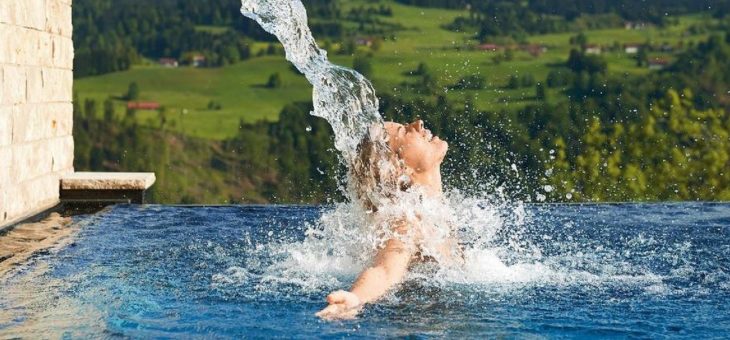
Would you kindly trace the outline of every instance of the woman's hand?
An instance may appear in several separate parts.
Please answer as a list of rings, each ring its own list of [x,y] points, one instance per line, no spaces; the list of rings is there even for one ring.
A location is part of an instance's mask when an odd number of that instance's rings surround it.
[[[363,306],[358,296],[350,292],[340,290],[332,293],[327,296],[327,301],[330,305],[317,313],[315,315],[325,320],[348,319],[354,319]]]

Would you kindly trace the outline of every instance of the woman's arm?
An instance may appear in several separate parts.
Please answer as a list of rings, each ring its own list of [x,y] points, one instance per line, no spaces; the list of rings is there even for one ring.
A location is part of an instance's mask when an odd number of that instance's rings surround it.
[[[355,316],[365,303],[369,303],[378,299],[394,286],[402,281],[406,273],[414,251],[411,247],[407,247],[401,240],[391,239],[386,242],[384,247],[378,251],[373,264],[362,272],[356,280],[350,291],[338,291],[331,294],[326,298],[330,305],[315,315],[327,319],[346,318],[351,318]]]

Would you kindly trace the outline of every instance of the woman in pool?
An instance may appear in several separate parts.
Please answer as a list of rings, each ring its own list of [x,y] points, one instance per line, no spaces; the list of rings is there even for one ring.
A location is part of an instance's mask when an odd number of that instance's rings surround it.
[[[426,199],[439,198],[442,194],[442,187],[440,167],[448,148],[448,144],[425,128],[421,119],[406,125],[390,122],[384,123],[384,150],[378,152],[378,143],[369,140],[360,144],[359,157],[352,169],[356,189],[366,208],[375,214],[386,205],[395,203],[401,193],[417,194]],[[360,274],[349,291],[342,290],[331,293],[327,298],[329,305],[316,315],[326,319],[353,318],[365,304],[374,302],[402,281],[411,263],[426,259],[422,252],[424,240],[430,238],[432,234],[427,225],[417,217],[416,220],[404,218],[395,221],[390,225],[392,237],[388,238],[378,250],[371,265]],[[450,262],[459,258],[456,243],[448,239],[435,246],[439,262]]]

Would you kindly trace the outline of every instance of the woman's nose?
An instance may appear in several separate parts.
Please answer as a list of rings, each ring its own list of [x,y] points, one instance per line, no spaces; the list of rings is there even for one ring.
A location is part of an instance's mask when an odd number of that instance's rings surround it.
[[[419,119],[410,124],[412,128],[417,131],[422,131],[424,127],[424,123],[423,121]]]

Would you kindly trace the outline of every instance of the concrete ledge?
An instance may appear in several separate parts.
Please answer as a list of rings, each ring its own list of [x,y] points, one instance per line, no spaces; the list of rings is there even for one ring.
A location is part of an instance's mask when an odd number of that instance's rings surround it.
[[[65,204],[73,206],[85,206],[89,205],[100,206],[122,203],[145,204],[145,193],[154,183],[156,178],[154,173],[112,173],[90,172],[78,172],[63,176],[60,180],[61,185],[60,194],[61,201]]]
[[[76,172],[61,177],[61,190],[148,190],[155,182],[156,178],[154,173],[113,173],[91,172]]]

